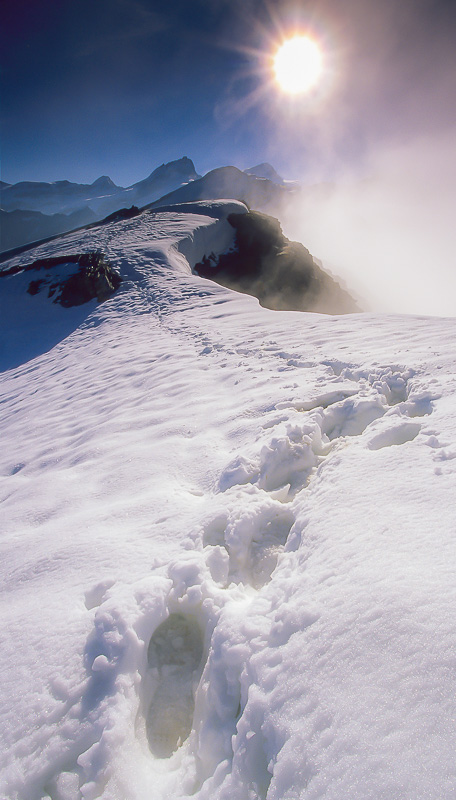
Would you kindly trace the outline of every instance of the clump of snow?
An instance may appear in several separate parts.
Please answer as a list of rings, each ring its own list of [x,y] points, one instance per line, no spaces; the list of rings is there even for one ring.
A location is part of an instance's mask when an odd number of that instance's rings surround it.
[[[194,798],[198,800],[385,799],[450,798],[455,784],[454,614],[455,512],[451,501],[456,479],[456,374],[451,320],[364,314],[336,317],[265,310],[254,300],[192,275],[192,260],[209,245],[216,254],[226,248],[229,225],[221,205],[161,210],[67,236],[9,261],[7,268],[43,258],[100,248],[124,278],[118,292],[104,303],[73,310],[40,303],[40,295],[26,297],[26,311],[10,315],[4,341],[15,352],[2,351],[0,483],[2,581],[1,796],[13,800],[85,800]]]

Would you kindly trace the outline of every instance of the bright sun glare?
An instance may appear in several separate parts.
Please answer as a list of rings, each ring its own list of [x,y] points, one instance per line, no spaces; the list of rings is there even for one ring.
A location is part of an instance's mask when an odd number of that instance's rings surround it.
[[[283,43],[275,55],[274,64],[275,77],[281,89],[288,94],[298,94],[307,92],[317,83],[322,72],[322,55],[317,43],[307,36],[296,36]]]

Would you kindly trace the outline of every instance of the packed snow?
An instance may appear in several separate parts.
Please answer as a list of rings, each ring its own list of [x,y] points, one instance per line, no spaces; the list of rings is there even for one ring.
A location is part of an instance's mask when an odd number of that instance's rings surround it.
[[[227,250],[234,234],[225,217],[242,204],[205,202],[158,211],[61,237],[10,260],[3,267],[30,263],[42,257],[101,250],[124,280],[108,301],[64,310],[42,294],[27,294],[25,273],[1,278],[1,562],[2,566],[1,797],[10,800],[178,800],[448,800],[456,797],[456,652],[455,603],[456,371],[452,319],[362,314],[339,317],[265,310],[254,300],[192,275],[192,267],[205,254]]]

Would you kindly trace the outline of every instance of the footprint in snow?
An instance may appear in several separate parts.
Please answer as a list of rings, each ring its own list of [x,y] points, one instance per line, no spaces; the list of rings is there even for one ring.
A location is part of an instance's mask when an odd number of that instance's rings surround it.
[[[356,437],[362,435],[371,426],[375,429],[377,420],[392,413],[394,408],[402,421],[396,428],[396,433],[392,434],[388,442],[388,436],[382,438],[382,443],[379,447],[405,443],[413,439],[419,431],[419,425],[408,422],[412,418],[432,414],[433,406],[432,401],[437,397],[418,381],[412,379],[414,374],[412,370],[402,372],[387,368],[371,372],[363,370],[354,370],[347,366],[335,373],[346,381],[358,384],[357,389],[344,385],[340,389],[317,396],[314,401],[293,403],[299,411],[307,411],[319,404],[324,410],[321,433],[331,441],[345,437]]]
[[[384,427],[370,436],[368,443],[369,450],[378,450],[387,447],[402,445],[414,440],[421,430],[421,424],[409,421],[391,419],[392,424]],[[382,420],[384,423],[386,420]]]
[[[278,562],[279,556],[283,551],[294,522],[294,515],[287,511],[275,515],[253,535],[250,550],[251,578],[252,584],[255,589],[260,589],[270,581]]]
[[[269,582],[277,565],[278,559],[284,548],[295,520],[294,514],[279,501],[269,499],[265,502],[261,495],[261,502],[243,513],[234,512],[219,516],[206,526],[203,536],[203,546],[212,548],[217,547],[226,549],[229,559],[227,582],[242,583],[259,590]]]
[[[203,664],[203,638],[199,625],[194,617],[174,612],[158,627],[151,638],[148,649],[148,680],[150,696],[146,717],[146,729],[150,750],[158,758],[168,758],[179,748],[188,737],[192,728],[194,708],[194,695],[201,676]]]

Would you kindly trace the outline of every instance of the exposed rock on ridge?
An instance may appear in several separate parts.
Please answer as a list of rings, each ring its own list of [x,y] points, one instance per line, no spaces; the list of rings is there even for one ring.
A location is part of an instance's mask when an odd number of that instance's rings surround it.
[[[106,260],[102,252],[95,252],[39,259],[26,266],[15,266],[0,272],[0,277],[10,277],[25,272],[35,272],[38,276],[29,282],[27,292],[31,295],[38,294],[47,288],[49,297],[52,301],[66,307],[81,305],[93,299],[102,302],[110,297],[120,285],[122,278],[112,268],[110,262]]]
[[[230,214],[227,221],[236,229],[235,248],[217,258],[213,255],[204,258],[194,269],[200,276],[211,279],[224,286],[257,297],[262,306],[276,310],[287,310],[308,311],[332,314],[342,314],[360,311],[354,299],[327,273],[317,264],[309,252],[302,244],[290,241],[283,235],[279,221],[262,213],[252,211],[246,214]]]

